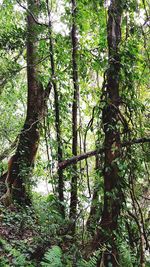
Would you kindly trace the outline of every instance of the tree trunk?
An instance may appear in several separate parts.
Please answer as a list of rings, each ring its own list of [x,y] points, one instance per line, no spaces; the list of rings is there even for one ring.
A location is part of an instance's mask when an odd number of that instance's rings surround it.
[[[38,148],[40,135],[39,130],[40,122],[44,115],[45,108],[46,104],[46,100],[49,94],[50,84],[44,92],[43,87],[38,78],[38,73],[37,66],[38,62],[37,51],[37,46],[36,42],[38,33],[37,25],[29,13],[27,16],[27,74],[28,91],[27,110],[27,114],[25,122],[19,138],[18,145],[15,154],[11,158],[8,164],[8,171],[6,181],[7,190],[6,194],[2,198],[4,204],[9,205],[14,198],[19,203],[30,204],[30,198],[28,190],[29,181],[29,177],[33,168],[36,154]],[[28,8],[32,13],[37,12],[38,8],[38,2],[35,0],[28,0]]]
[[[79,91],[78,72],[77,62],[78,52],[78,41],[77,36],[76,17],[76,0],[71,0],[72,6],[72,29],[71,33],[72,43],[72,60],[73,78],[74,94],[73,98],[72,113],[72,152],[73,156],[77,156],[77,147],[78,143],[77,136],[77,117],[78,105]],[[77,212],[77,177],[78,179],[77,170],[77,166],[75,163],[72,168],[72,172],[73,174],[71,182],[71,192],[70,211],[70,219],[72,223],[72,235],[76,234],[75,233],[75,229],[76,223],[75,224]]]
[[[97,186],[97,183],[95,183],[93,194],[91,202],[91,204],[89,216],[87,220],[86,227],[88,232],[89,232],[92,236],[95,231],[96,226],[100,218],[100,211],[98,210],[99,206],[99,190]]]
[[[53,42],[52,31],[51,16],[49,6],[49,2],[50,1],[46,0],[47,6],[48,15],[49,19],[49,36],[50,54],[51,74],[52,82],[54,93],[54,97],[55,117],[55,126],[56,130],[57,146],[58,164],[59,164],[62,162],[63,152],[62,148],[61,131],[60,112],[59,97],[56,79],[56,74],[54,56],[54,46]],[[58,190],[59,206],[62,217],[65,218],[64,198],[64,184],[63,171],[62,169],[58,169]]]
[[[94,249],[98,248],[99,244],[106,247],[103,257],[103,262],[104,266],[118,266],[118,253],[116,245],[116,232],[118,227],[117,223],[123,199],[121,184],[121,179],[122,179],[119,175],[119,171],[118,166],[116,161],[120,155],[120,145],[121,147],[120,139],[119,126],[118,124],[119,120],[119,116],[118,116],[120,100],[119,99],[119,81],[120,65],[119,46],[121,39],[121,17],[122,11],[121,2],[118,0],[112,0],[109,7],[108,14],[107,32],[108,48],[109,67],[107,71],[107,83],[104,94],[105,96],[105,105],[103,109],[102,117],[105,136],[104,147],[104,152],[105,156],[104,161],[104,168],[103,172],[104,178],[104,206],[101,220],[100,225],[100,229],[98,230],[94,239],[93,245]]]
[[[87,220],[86,227],[88,232],[93,236],[93,235],[95,232],[96,226],[98,223],[100,219],[100,215],[101,213],[100,209],[99,192],[99,188],[100,190],[98,183],[97,178],[95,178],[93,194],[91,202],[91,204],[89,216]],[[99,157],[97,154],[95,158],[96,164],[95,168],[97,171],[100,167]]]

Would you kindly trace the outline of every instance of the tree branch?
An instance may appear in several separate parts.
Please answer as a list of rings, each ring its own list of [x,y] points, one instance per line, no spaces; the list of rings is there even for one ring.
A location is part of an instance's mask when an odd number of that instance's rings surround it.
[[[32,12],[18,1],[18,0],[15,1],[19,4],[20,8],[21,7],[26,11],[27,11],[28,14],[31,15],[32,18],[37,25],[48,27],[48,24],[40,22],[39,22]]]
[[[75,164],[80,161],[96,155],[98,154],[102,154],[103,153],[105,149],[103,148],[101,148],[99,149],[87,152],[77,156],[74,156],[70,158],[59,163],[58,166],[59,169],[64,169],[69,166],[73,164]],[[127,142],[122,143],[122,147],[127,147],[125,146],[131,145],[143,143],[147,143],[150,142],[150,138],[147,138],[143,137],[145,138],[134,139],[130,141],[125,141]]]

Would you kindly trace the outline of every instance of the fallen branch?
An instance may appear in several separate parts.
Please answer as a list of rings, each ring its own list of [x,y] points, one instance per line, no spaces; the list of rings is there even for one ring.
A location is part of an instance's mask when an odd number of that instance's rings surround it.
[[[105,149],[103,148],[101,148],[99,149],[87,152],[77,156],[74,156],[70,158],[59,163],[58,166],[59,169],[64,169],[69,166],[73,164],[75,164],[80,161],[96,155],[98,154],[102,154],[103,153]],[[134,139],[130,141],[125,141],[127,142],[122,143],[122,147],[127,147],[125,146],[131,145],[143,143],[150,142],[150,138],[140,138],[138,139]]]

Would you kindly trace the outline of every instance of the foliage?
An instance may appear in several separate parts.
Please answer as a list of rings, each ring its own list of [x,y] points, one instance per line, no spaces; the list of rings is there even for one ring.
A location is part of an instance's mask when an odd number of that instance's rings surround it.
[[[50,266],[53,267],[60,267],[64,266],[62,264],[61,258],[62,256],[62,252],[60,248],[61,247],[55,246],[54,246],[45,253],[43,261],[41,262],[41,266],[46,267]]]
[[[133,254],[132,256],[132,254],[129,247],[126,246],[128,245],[122,242],[124,241],[121,241],[120,244],[119,248],[120,252],[120,262],[122,267],[128,266],[126,267],[131,267],[136,266],[134,265],[138,263],[135,263],[135,258]]]
[[[97,264],[97,256],[92,256],[89,261],[84,260],[78,261],[80,262],[76,265],[79,267],[95,267]]]
[[[30,262],[32,261],[27,260],[25,255],[15,248],[6,242],[5,240],[1,239],[0,242],[0,246],[2,247],[3,251],[3,253],[0,260],[0,266],[5,267],[10,266],[10,264],[16,267],[18,267],[22,266],[27,267],[27,266],[31,267],[35,266]],[[7,258],[4,256],[7,255]]]

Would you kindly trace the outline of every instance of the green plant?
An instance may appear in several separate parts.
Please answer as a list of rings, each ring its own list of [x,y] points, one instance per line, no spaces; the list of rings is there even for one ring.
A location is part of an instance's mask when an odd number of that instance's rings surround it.
[[[119,248],[120,252],[120,263],[122,267],[131,267],[135,266],[134,263],[135,263],[135,259],[133,255],[130,250],[130,249],[125,242],[121,241],[123,242],[120,242]]]
[[[64,266],[62,264],[62,259],[61,261],[62,256],[62,252],[60,248],[61,247],[55,246],[54,246],[45,253],[43,261],[41,262],[41,266],[46,267],[60,267]]]
[[[97,263],[97,257],[94,256],[92,257],[91,258],[88,262],[84,260],[81,260],[78,264],[77,266],[80,267],[95,267]]]
[[[25,255],[11,245],[6,242],[5,240],[1,239],[0,240],[0,246],[2,247],[3,251],[3,255],[0,260],[0,266],[3,267],[11,266],[18,267],[34,267],[34,266],[27,258],[26,260],[26,255]]]
[[[97,266],[98,257],[100,253],[99,249],[98,251],[96,251],[94,255],[90,257],[91,258],[87,261],[83,259],[80,260],[77,264],[78,267],[93,267]]]

